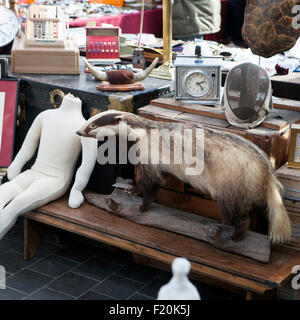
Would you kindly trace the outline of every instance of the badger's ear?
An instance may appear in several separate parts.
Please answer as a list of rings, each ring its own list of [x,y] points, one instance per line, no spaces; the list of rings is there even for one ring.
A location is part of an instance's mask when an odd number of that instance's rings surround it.
[[[120,114],[118,115],[114,118],[120,120],[118,121],[122,120],[126,120],[126,116],[124,114]]]
[[[117,125],[118,124],[120,120],[116,117],[118,117],[122,114],[120,113],[116,113],[110,112],[112,113],[107,113],[101,116],[93,122],[98,127],[106,126],[110,126]],[[99,114],[101,115],[101,113]]]

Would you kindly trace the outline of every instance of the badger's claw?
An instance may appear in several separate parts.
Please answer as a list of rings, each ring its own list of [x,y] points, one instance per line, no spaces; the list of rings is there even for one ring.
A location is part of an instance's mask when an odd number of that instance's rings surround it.
[[[141,210],[141,205],[137,205],[136,207],[137,211],[137,214],[142,214],[143,212]]]
[[[139,209],[140,213],[143,213],[149,210],[150,206],[151,205],[143,204],[139,206]]]
[[[135,185],[131,186],[129,189],[125,189],[125,191],[128,195],[132,196],[136,196],[141,194],[141,191],[137,185]]]
[[[105,200],[108,207],[113,213],[118,213],[120,211],[120,207],[119,203],[118,203],[112,199],[110,198],[108,198]]]

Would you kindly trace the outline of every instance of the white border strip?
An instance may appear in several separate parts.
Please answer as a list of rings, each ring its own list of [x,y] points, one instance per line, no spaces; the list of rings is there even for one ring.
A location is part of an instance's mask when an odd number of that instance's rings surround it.
[[[4,118],[4,114],[5,92],[0,92],[0,151],[1,153],[2,141],[3,124]]]

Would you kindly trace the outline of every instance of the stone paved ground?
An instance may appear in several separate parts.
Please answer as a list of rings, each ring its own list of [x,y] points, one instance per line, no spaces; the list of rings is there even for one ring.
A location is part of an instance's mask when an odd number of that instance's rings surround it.
[[[72,300],[76,299],[89,300],[127,299],[135,300],[156,299],[159,288],[170,279],[170,273],[150,267],[139,265],[133,262],[130,253],[66,233],[66,241],[64,245],[57,244],[53,236],[46,237],[39,246],[36,256],[28,262],[23,259],[23,218],[20,217],[13,229],[0,241],[0,264],[6,268],[6,289],[0,290],[0,300]],[[226,291],[206,284],[193,281],[197,287],[203,300],[233,300],[242,298]]]

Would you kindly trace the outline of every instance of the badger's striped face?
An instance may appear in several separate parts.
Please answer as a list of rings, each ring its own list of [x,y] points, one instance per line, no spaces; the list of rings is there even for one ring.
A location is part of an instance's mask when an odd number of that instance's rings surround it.
[[[110,110],[103,112],[99,113],[87,120],[87,121],[76,133],[81,136],[88,137],[98,138],[101,136],[107,136],[113,133],[115,134],[118,132],[118,128],[119,122],[122,117],[123,112],[114,110]]]

